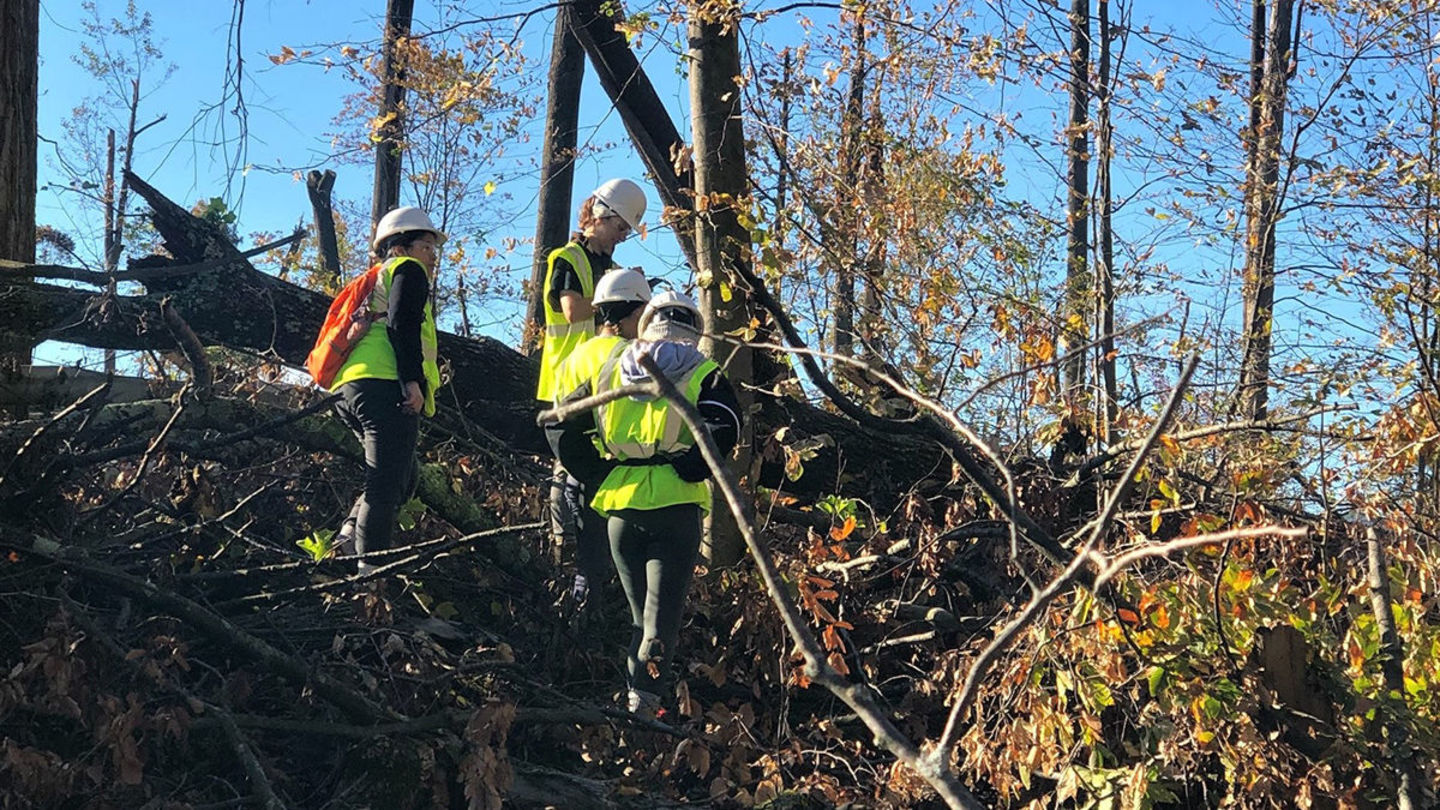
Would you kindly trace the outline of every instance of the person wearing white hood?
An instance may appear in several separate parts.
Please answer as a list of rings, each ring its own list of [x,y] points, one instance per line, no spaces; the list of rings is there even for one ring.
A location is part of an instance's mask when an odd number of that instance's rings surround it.
[[[654,717],[660,707],[701,540],[703,513],[709,508],[708,467],[691,432],[666,400],[626,397],[589,410],[546,428],[547,437],[561,462],[595,494],[590,506],[606,517],[611,553],[631,610],[632,636],[626,661],[629,710]],[[693,299],[672,291],[654,296],[639,319],[639,339],[608,360],[560,400],[564,403],[649,379],[638,358],[647,354],[690,402],[696,405],[722,455],[730,453],[739,437],[742,416],[734,392],[717,364],[700,353],[696,345],[704,327],[701,314]]]

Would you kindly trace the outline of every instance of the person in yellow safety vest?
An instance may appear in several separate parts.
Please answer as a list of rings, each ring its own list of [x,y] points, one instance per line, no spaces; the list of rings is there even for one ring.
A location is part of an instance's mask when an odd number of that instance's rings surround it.
[[[341,528],[336,545],[343,546],[353,539],[355,552],[365,554],[389,548],[400,506],[413,495],[417,479],[416,451],[420,415],[434,416],[436,392],[441,383],[437,355],[437,332],[430,292],[431,279],[445,236],[419,207],[400,207],[386,214],[378,223],[371,247],[383,266],[370,300],[370,310],[379,315],[339,369],[331,388],[343,396],[334,409],[360,441],[365,455],[365,486]],[[373,566],[363,561],[359,565],[362,572]]]
[[[611,553],[631,610],[632,636],[626,662],[629,685],[627,700],[630,711],[650,716],[657,714],[677,643],[685,601],[701,541],[703,512],[709,509],[708,468],[691,433],[669,403],[662,399],[627,397],[596,407],[547,428],[547,440],[565,465],[593,495],[591,506],[606,516]],[[696,346],[704,325],[696,303],[681,293],[667,292],[654,296],[640,317],[640,338],[603,363],[561,401],[569,402],[649,379],[638,358],[647,354],[703,416],[705,426],[723,454],[728,454],[738,440],[742,417],[734,392],[716,363],[704,357]]]
[[[638,325],[644,306],[651,298],[651,286],[643,274],[634,268],[608,272],[596,285],[592,301],[598,334],[576,347],[557,372],[558,390],[569,391],[591,376],[592,371],[616,355],[638,335]],[[569,531],[559,539],[564,545],[574,540],[576,569],[569,596],[577,606],[596,616],[601,609],[599,596],[611,570],[610,554],[604,521],[589,505],[582,485],[578,479],[567,474],[562,489],[565,511],[574,518],[565,528]]]
[[[567,244],[550,252],[542,292],[545,324],[537,396],[548,407],[561,392],[557,390],[557,374],[571,352],[595,334],[593,299],[597,282],[614,266],[612,255],[617,245],[641,227],[646,207],[646,196],[638,185],[628,179],[616,178],[602,184],[580,205],[578,230]],[[549,502],[552,534],[557,554],[579,534],[578,516],[570,509],[565,496],[567,476],[558,459],[554,465]]]

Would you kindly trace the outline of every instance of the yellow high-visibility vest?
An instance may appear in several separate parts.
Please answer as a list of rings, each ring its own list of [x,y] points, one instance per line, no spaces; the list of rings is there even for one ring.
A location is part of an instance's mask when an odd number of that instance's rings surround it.
[[[361,379],[376,379],[399,380],[398,367],[393,347],[390,342],[384,320],[373,321],[368,330],[351,352],[332,383],[332,390],[345,383]],[[424,416],[433,416],[435,412],[435,395],[441,383],[438,361],[438,335],[431,300],[426,300],[421,328],[422,368],[426,384],[425,389]],[[394,257],[385,261],[370,300],[369,307],[371,312],[383,313],[388,311],[390,293],[396,269],[403,262],[412,261],[424,271],[423,264],[410,257]]]
[[[677,412],[664,399],[642,400],[626,397],[596,408],[595,417],[598,438],[604,455],[620,462],[597,488],[591,504],[601,515],[617,509],[656,509],[667,506],[692,503],[708,511],[711,501],[707,482],[683,481],[670,463],[624,464],[628,461],[660,460],[680,455],[694,446],[696,439]],[[702,383],[719,365],[707,358],[676,385],[692,405],[697,402]],[[619,359],[618,355],[605,363],[592,380],[592,391],[597,394],[623,386]]]
[[[604,364],[621,353],[630,341],[619,336],[607,335],[593,337],[578,346],[561,365],[555,376],[556,384],[554,402],[558,405],[562,399],[572,393],[584,383],[590,381]]]
[[[580,293],[587,302],[593,297],[595,279],[589,257],[582,245],[573,241],[550,252],[547,261],[547,268],[542,295],[545,317],[545,332],[542,344],[541,363],[536,398],[549,403],[569,392],[557,390],[557,373],[568,356],[580,345],[595,335],[594,317],[572,323],[567,321],[562,311],[551,306],[551,295],[556,259],[563,258],[574,268],[581,284]]]

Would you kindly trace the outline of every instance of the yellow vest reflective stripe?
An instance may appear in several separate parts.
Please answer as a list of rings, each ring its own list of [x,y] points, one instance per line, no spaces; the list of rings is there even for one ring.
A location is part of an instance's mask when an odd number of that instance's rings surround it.
[[[588,302],[594,295],[594,274],[588,255],[581,245],[573,241],[549,253],[542,297],[545,316],[545,332],[542,344],[541,364],[536,396],[539,400],[550,402],[568,392],[557,391],[557,373],[568,356],[580,345],[594,336],[595,330],[593,318],[572,323],[567,321],[562,311],[551,307],[551,295],[556,260],[561,257],[574,268],[581,285],[580,293]]]
[[[664,399],[642,400],[626,397],[596,408],[595,417],[599,442],[603,453],[608,457],[622,462],[680,455],[695,445],[694,437],[677,412]],[[707,482],[684,482],[669,463],[627,465],[623,463],[611,471],[596,491],[591,505],[602,514],[617,509],[654,509],[677,504],[694,503],[709,511],[710,497]],[[677,386],[692,405],[697,402],[702,383],[719,365],[707,358]],[[623,386],[619,359],[618,355],[607,361],[592,379],[592,391],[597,394]]]
[[[398,367],[384,320],[374,321],[336,374],[332,388],[359,379],[380,379],[399,380]],[[441,383],[438,362],[438,334],[431,301],[427,299],[424,308],[421,331],[422,368],[426,384],[424,413],[427,417],[435,414],[435,395]],[[369,307],[370,312],[387,312],[395,271],[402,261],[416,261],[407,257],[396,257],[385,261],[370,300]]]

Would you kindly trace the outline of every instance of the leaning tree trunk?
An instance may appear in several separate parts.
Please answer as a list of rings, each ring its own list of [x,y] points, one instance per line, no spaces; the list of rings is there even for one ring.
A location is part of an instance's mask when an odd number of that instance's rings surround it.
[[[404,77],[403,61],[398,52],[400,41],[409,36],[413,14],[414,0],[388,0],[383,44],[382,91],[380,114],[379,140],[375,147],[375,175],[372,205],[372,224],[378,223],[380,218],[399,204],[404,128]]]
[[[613,0],[574,0],[570,5],[574,12],[575,35],[586,52],[603,88],[620,116],[647,169],[653,177],[667,213],[662,219],[669,219],[681,248],[692,268],[696,267],[696,249],[691,214],[693,206],[689,191],[692,187],[691,170],[684,159],[687,149],[666,108],[616,24],[625,21],[621,4]]]
[[[256,270],[225,236],[132,174],[125,181],[152,207],[152,220],[170,256],[133,261],[117,277],[144,285],[146,294],[119,296],[109,314],[97,312],[98,293],[73,286],[33,282],[32,276],[105,287],[106,273],[62,267],[0,261],[0,341],[22,333],[99,348],[170,350],[175,343],[161,321],[161,302],[167,299],[205,345],[218,345],[301,368],[330,303],[330,297]],[[784,453],[777,447],[766,448],[763,461],[753,466],[756,481],[800,495],[834,492],[842,468],[846,474],[842,494],[865,497],[888,509],[894,482],[918,469],[935,470],[932,484],[945,487],[950,467],[937,444],[928,438],[871,430],[798,400],[768,395],[758,397],[764,411],[753,416],[765,436],[781,425],[788,425],[790,442],[830,437],[814,458],[805,461],[803,476],[795,482],[784,479]],[[542,434],[535,424],[537,363],[496,340],[484,337],[469,339],[441,331],[438,351],[451,376],[436,399],[447,420],[466,419],[467,428],[524,451],[545,452]]]
[[[1251,420],[1264,420],[1268,409],[1268,389],[1271,354],[1276,265],[1276,228],[1282,196],[1279,183],[1284,115],[1290,70],[1292,21],[1295,7],[1294,0],[1276,0],[1267,25],[1265,0],[1255,0],[1253,21],[1251,127],[1247,135],[1248,156],[1246,178],[1246,239],[1245,243],[1243,349],[1237,400],[1240,413]]]
[[[574,163],[576,157],[579,103],[584,71],[584,53],[573,31],[574,12],[563,4],[557,12],[548,80],[546,123],[538,198],[535,253],[527,306],[527,323],[522,351],[532,351],[540,347],[545,321],[542,297],[548,252],[566,242],[569,228],[569,214],[573,193]]]
[[[6,0],[0,7],[0,258],[29,263],[35,260],[36,238],[37,148],[39,0]],[[0,343],[0,374],[15,372],[30,362],[30,354],[36,342],[33,336],[13,333]]]
[[[740,111],[741,90],[736,81],[741,72],[736,20],[703,20],[693,16],[689,22],[690,96],[693,119],[697,219],[696,232],[697,279],[701,290],[701,306],[706,315],[707,331],[713,334],[740,334],[750,326],[750,313],[744,285],[732,268],[750,263],[749,232],[739,221],[739,200],[747,194],[749,181]],[[754,377],[753,350],[721,340],[707,340],[704,350],[722,364],[739,397],[744,414],[754,399],[747,385]],[[731,565],[746,554],[743,537],[723,501],[712,510],[707,557],[714,565]],[[753,421],[747,418],[738,446],[737,469],[748,472],[754,435]]]

